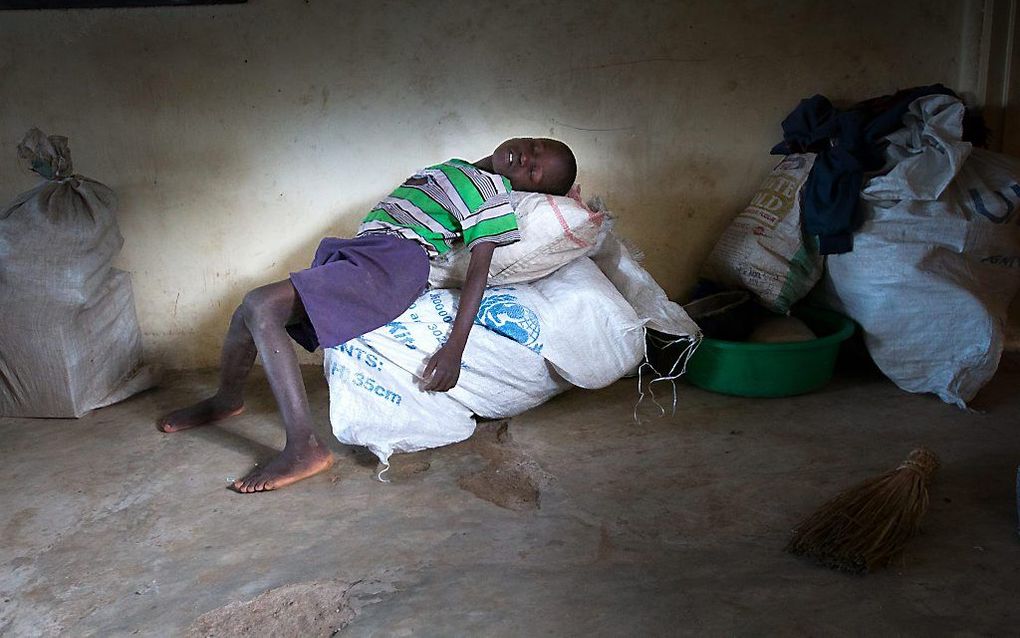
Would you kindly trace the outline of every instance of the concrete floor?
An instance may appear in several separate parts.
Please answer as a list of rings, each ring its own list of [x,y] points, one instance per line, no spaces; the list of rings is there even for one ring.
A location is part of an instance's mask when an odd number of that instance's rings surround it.
[[[1019,617],[1020,561],[1013,479],[1020,456],[1020,366],[1011,360],[973,406],[982,413],[962,412],[929,396],[909,396],[872,372],[843,373],[824,390],[802,397],[773,400],[732,399],[681,385],[677,415],[660,419],[649,402],[634,423],[635,383],[629,379],[597,392],[574,390],[512,421],[509,440],[501,443],[491,427],[463,445],[397,458],[392,484],[375,482],[372,457],[336,444],[339,461],[332,471],[273,494],[237,495],[224,486],[283,442],[263,379],[254,380],[248,413],[226,424],[174,435],[159,434],[151,424],[158,414],[210,391],[215,377],[209,372],[180,373],[155,390],[77,421],[0,419],[0,635],[332,635],[366,636],[673,635],[1016,635]],[[902,566],[865,577],[852,577],[808,565],[781,552],[790,528],[802,516],[847,484],[896,466],[912,447],[923,442],[943,458],[922,537],[914,540]],[[318,422],[327,433],[327,393],[318,368],[305,372]]]

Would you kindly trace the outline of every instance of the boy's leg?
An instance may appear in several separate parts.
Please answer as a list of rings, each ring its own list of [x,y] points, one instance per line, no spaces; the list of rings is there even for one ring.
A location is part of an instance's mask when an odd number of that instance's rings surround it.
[[[249,293],[233,315],[221,355],[220,386],[215,396],[166,415],[158,421],[158,427],[165,432],[173,432],[210,423],[240,413],[243,409],[243,390],[246,379],[254,363],[256,352],[261,352],[265,370],[282,416],[287,434],[287,443],[283,452],[264,467],[235,482],[234,486],[238,491],[248,492],[279,488],[328,468],[332,463],[332,455],[311,430],[307,399],[297,360],[285,329],[286,324],[304,317],[304,310],[289,279],[256,289]]]
[[[316,437],[312,428],[306,393],[296,355],[285,327],[290,322],[303,316],[305,311],[289,279],[252,290],[247,294],[241,308],[244,323],[261,357],[265,371],[284,423],[287,439],[284,450],[263,467],[234,482],[233,486],[240,492],[254,492],[279,488],[325,470],[332,464],[333,458],[329,448]]]
[[[241,413],[244,405],[243,392],[246,379],[254,363],[256,352],[255,343],[245,323],[243,306],[239,306],[233,314],[221,352],[219,388],[215,395],[190,406],[172,412],[157,420],[157,428],[164,432],[171,433],[215,422]]]

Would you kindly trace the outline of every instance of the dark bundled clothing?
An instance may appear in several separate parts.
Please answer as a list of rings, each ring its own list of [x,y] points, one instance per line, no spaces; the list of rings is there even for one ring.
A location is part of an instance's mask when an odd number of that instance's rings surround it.
[[[940,84],[901,90],[893,95],[870,99],[845,110],[836,109],[826,97],[818,95],[803,100],[783,121],[784,140],[772,149],[772,154],[815,152],[817,156],[811,172],[801,192],[802,226],[807,234],[818,236],[820,255],[850,252],[852,248],[852,233],[860,224],[857,206],[865,172],[876,171],[884,165],[884,137],[902,126],[902,117],[915,99],[934,94],[957,96],[953,91]]]

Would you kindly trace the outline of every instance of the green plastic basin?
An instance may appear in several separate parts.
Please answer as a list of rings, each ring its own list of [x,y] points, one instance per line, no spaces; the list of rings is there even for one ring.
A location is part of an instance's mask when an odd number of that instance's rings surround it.
[[[804,307],[793,310],[792,314],[806,323],[819,338],[808,341],[785,343],[750,343],[704,338],[688,364],[686,378],[697,387],[724,394],[749,397],[780,397],[801,394],[821,388],[831,379],[841,343],[852,335],[856,325],[845,316],[825,309]]]

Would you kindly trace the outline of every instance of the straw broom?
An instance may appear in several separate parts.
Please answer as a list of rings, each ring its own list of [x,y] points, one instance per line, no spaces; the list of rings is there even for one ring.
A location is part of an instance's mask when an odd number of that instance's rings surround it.
[[[793,537],[786,546],[786,551],[811,558],[830,568],[855,573],[866,573],[888,565],[901,554],[907,541],[917,533],[929,503],[928,487],[939,462],[935,454],[926,448],[918,448],[896,469],[866,481],[837,495],[795,528]]]

